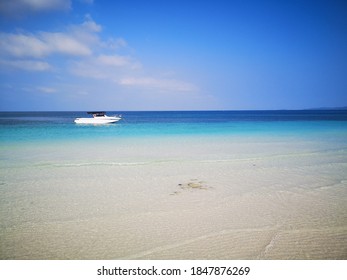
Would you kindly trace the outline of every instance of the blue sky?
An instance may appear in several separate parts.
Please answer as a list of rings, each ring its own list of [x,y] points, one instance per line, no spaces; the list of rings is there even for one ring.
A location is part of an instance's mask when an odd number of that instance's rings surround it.
[[[2,0],[0,4],[0,110],[236,110],[259,109],[299,109],[306,108],[347,106],[347,2],[334,0],[298,1],[213,0],[209,1],[183,0],[162,1],[156,0]]]

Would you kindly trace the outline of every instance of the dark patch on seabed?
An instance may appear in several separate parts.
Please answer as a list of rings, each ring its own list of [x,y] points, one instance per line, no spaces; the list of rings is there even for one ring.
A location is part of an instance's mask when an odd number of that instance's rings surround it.
[[[193,190],[204,190],[213,189],[213,187],[209,186],[205,181],[201,181],[197,179],[190,179],[188,182],[184,183],[179,183],[177,186],[178,190],[177,190],[170,194],[171,195],[177,195],[181,193],[182,191]]]

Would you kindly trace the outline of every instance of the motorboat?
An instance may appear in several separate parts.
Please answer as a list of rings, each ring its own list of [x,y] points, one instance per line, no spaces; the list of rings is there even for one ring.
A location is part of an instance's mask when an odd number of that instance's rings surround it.
[[[92,118],[76,118],[74,121],[75,123],[80,124],[103,124],[114,123],[120,120],[121,120],[121,115],[109,116],[107,116],[105,112],[101,112],[99,111],[97,112],[87,112],[87,114],[89,114],[93,116]]]

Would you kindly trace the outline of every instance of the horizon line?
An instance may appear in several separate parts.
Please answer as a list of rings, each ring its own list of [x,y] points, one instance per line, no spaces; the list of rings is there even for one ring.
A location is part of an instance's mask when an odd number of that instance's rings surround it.
[[[347,110],[347,106],[342,106],[340,107],[319,107],[315,108],[293,109],[204,109],[206,110],[200,109],[202,110],[198,109],[186,110],[188,109],[180,110],[174,110],[176,109],[170,110],[112,110],[103,110],[101,111],[112,112],[166,112],[201,112],[208,111],[213,112],[213,111],[217,112],[230,111],[305,111],[322,110],[320,111],[329,110]],[[3,112],[83,112],[94,111],[92,110],[0,110],[1,114]]]

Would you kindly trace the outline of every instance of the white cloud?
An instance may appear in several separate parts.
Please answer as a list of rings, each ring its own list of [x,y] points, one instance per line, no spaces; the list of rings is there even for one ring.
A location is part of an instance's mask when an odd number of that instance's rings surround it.
[[[69,67],[69,72],[72,74],[77,76],[90,78],[97,79],[107,79],[110,75],[109,71],[106,71],[106,69],[97,65],[94,60],[85,60],[81,61],[73,61]]]
[[[91,55],[92,51],[89,46],[82,41],[78,40],[69,34],[65,33],[56,33],[42,32],[36,35],[30,34],[18,34],[0,33],[0,50],[2,54],[6,54],[15,57],[23,57],[42,58],[55,53],[77,56]]]
[[[129,59],[127,57],[116,55],[100,55],[97,59],[99,63],[106,65],[115,66],[123,66],[128,64],[129,63]]]
[[[66,11],[71,9],[71,0],[0,0],[0,13],[10,17],[14,17],[21,16],[32,13],[48,12],[55,11]]]
[[[61,54],[75,56],[90,56],[93,52],[93,48],[98,45],[100,40],[96,34],[96,33],[101,31],[101,26],[97,24],[87,15],[85,20],[82,24],[70,26],[65,32],[38,32],[34,34],[12,33],[0,33],[0,56],[8,55],[6,56],[21,57],[41,58],[56,54]]]
[[[82,41],[78,40],[69,34],[61,33],[50,33],[46,32],[40,34],[41,39],[47,47],[50,53],[58,53],[70,55],[75,56],[80,56],[91,55],[92,51],[90,47]]]
[[[101,55],[94,59],[84,60],[72,63],[70,70],[71,73],[78,76],[96,79],[102,79],[113,82],[123,87],[133,87],[139,89],[149,89],[164,92],[194,92],[198,91],[197,86],[191,83],[179,80],[173,79],[150,77],[133,77],[129,75],[137,73],[139,70],[143,71],[139,62],[134,61],[132,58],[115,55],[111,56],[107,55]]]
[[[65,73],[71,75],[96,79],[102,79],[109,82],[114,86],[115,82],[118,86],[130,88],[135,87],[138,89],[149,89],[157,91],[186,92],[193,92],[198,90],[196,86],[190,83],[175,79],[171,74],[171,78],[167,77],[146,74],[147,70],[142,66],[141,62],[131,55],[132,49],[127,47],[127,42],[122,38],[109,38],[104,40],[99,33],[102,31],[102,27],[95,22],[89,15],[86,15],[85,20],[82,24],[68,26],[65,30],[58,32],[48,32],[40,31],[33,33],[10,33],[0,32],[0,63],[3,69],[9,67],[29,71],[48,71],[54,68],[55,72]],[[45,89],[40,87],[41,91],[49,92]],[[68,56],[68,59],[56,56]],[[48,59],[52,65],[45,61],[43,59]]]
[[[100,32],[102,29],[101,25],[96,24],[93,20],[89,14],[85,16],[86,18],[85,22],[82,23],[81,27],[86,30],[92,32]]]
[[[106,41],[101,43],[102,47],[107,48],[113,50],[117,50],[121,48],[124,48],[128,46],[128,44],[125,39],[121,38],[110,38]]]
[[[0,33],[0,63],[3,68],[10,67],[27,71],[44,71],[51,70],[53,67],[43,59],[56,55],[64,55],[72,57],[88,57],[92,56],[95,49],[100,48],[100,39],[96,33],[101,31],[101,26],[97,25],[88,15],[82,24],[69,26],[64,32],[44,32],[42,31],[34,33]]]
[[[128,56],[112,55],[99,55],[97,58],[97,62],[100,64],[107,66],[123,67],[127,67],[131,69],[139,69],[141,68],[141,64],[132,58]]]
[[[127,77],[129,78],[124,78],[120,79],[119,84],[125,86],[130,86],[146,88],[154,89],[158,89],[164,91],[170,91],[189,92],[196,91],[197,87],[193,84],[182,81],[171,79],[164,79],[148,77],[134,78],[136,77]]]
[[[73,74],[79,76],[97,79],[107,79],[111,81],[115,80],[118,77],[126,72],[132,72],[142,68],[141,63],[129,56],[113,55],[109,55],[101,54],[97,56],[93,56],[70,63],[69,71]]]
[[[52,67],[46,62],[42,61],[34,60],[0,60],[0,64],[6,67],[11,67],[16,68],[21,70],[30,71],[46,71],[51,70]]]
[[[45,42],[31,34],[27,35],[22,34],[0,33],[0,48],[1,54],[5,54],[17,57],[33,57],[37,58],[39,57],[43,57],[49,54],[50,50],[49,46]]]
[[[50,1],[44,0],[11,0],[11,2],[18,3],[17,5],[25,6],[25,8],[29,8],[38,11],[42,11],[61,10],[67,10],[69,9],[71,5],[71,1],[69,0],[48,0]]]

